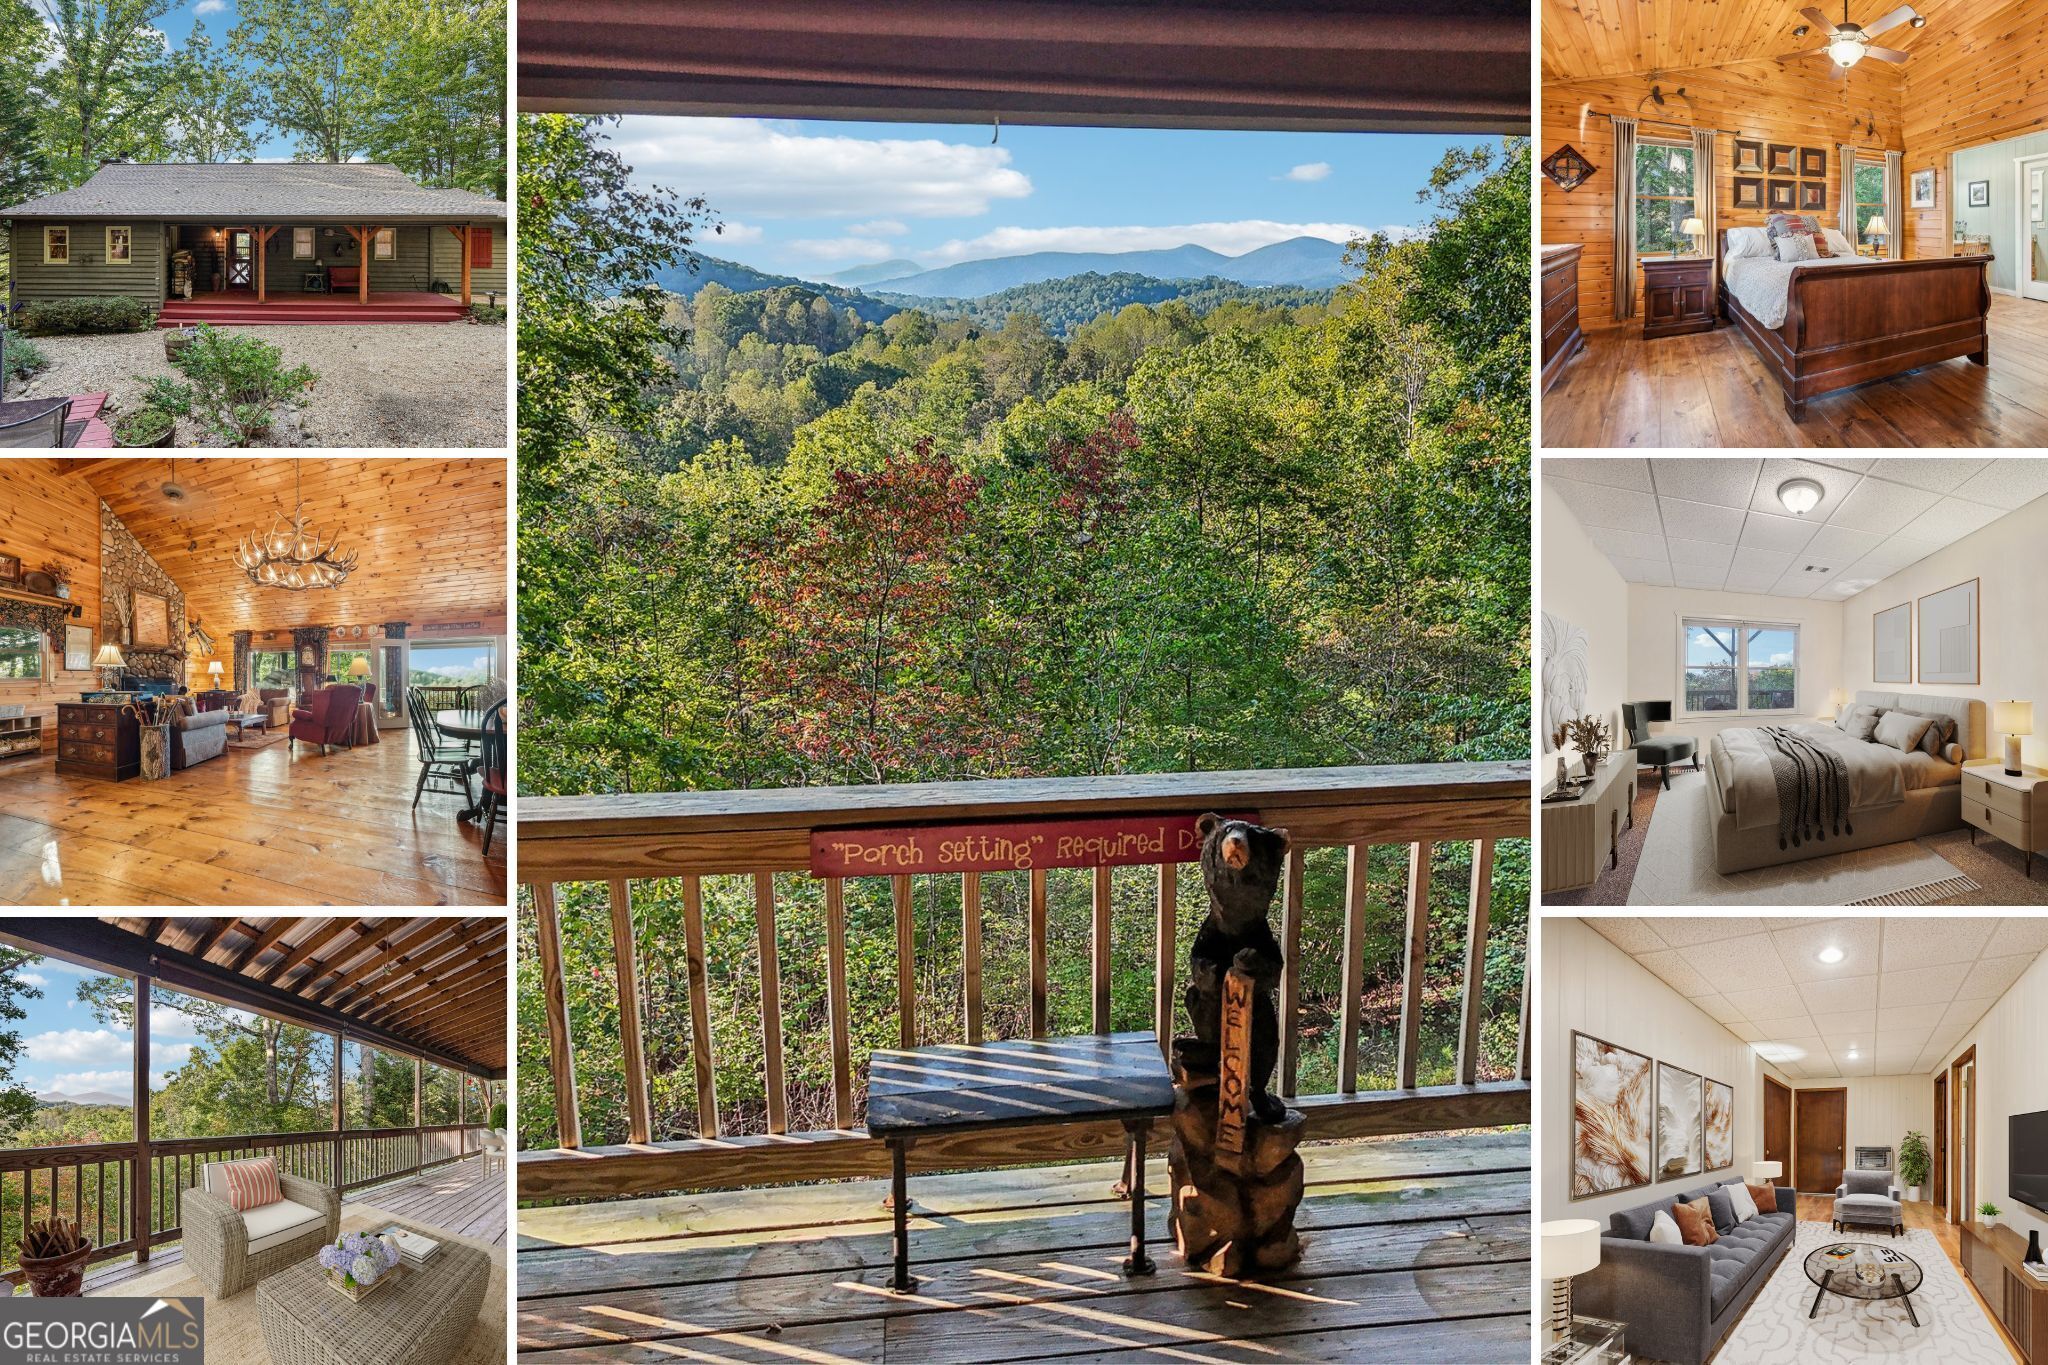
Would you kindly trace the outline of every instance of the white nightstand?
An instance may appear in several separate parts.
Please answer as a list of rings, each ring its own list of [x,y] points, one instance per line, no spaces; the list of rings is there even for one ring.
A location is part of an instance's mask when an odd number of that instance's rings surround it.
[[[2048,769],[2023,764],[2020,775],[2007,775],[2001,761],[1966,763],[1961,776],[1963,818],[1973,829],[1971,842],[1975,842],[1975,830],[1983,830],[2026,854],[2026,873],[2031,876],[2031,859],[2036,852],[2048,851]]]

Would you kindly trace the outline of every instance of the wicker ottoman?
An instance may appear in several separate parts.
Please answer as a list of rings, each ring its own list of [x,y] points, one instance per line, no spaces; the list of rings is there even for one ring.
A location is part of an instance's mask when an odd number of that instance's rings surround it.
[[[330,1287],[317,1260],[306,1260],[261,1281],[257,1291],[263,1333],[274,1365],[446,1365],[476,1324],[489,1276],[489,1258],[483,1251],[451,1241],[441,1232],[400,1222],[398,1226],[442,1242],[442,1250],[424,1270],[403,1269],[395,1282],[377,1289],[358,1304]]]
[[[1834,1200],[1832,1212],[1832,1231],[1844,1231],[1850,1226],[1883,1227],[1896,1237],[1903,1229],[1902,1207],[1899,1202],[1881,1195],[1858,1194],[1841,1196]]]

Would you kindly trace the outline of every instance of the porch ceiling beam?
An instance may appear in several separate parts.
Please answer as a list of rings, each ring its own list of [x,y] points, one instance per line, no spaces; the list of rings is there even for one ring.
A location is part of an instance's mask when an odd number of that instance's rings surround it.
[[[405,1038],[389,1030],[368,1025],[182,951],[149,942],[140,935],[94,918],[48,918],[0,920],[0,937],[29,949],[80,960],[132,976],[149,976],[172,988],[208,996],[288,1023],[325,1032],[342,1031],[381,1050],[432,1061],[445,1067],[501,1080],[504,1068],[491,1069],[474,1059]]]
[[[452,959],[481,957],[483,950],[481,946],[459,933],[448,940],[434,944],[405,959],[402,968],[391,971],[372,988],[366,985],[359,989],[352,986],[338,993],[327,1002],[338,1008],[351,1010],[363,1007],[365,1000],[374,997],[379,1004],[412,994],[418,986],[408,984],[424,972],[441,972]],[[462,921],[465,928],[473,927],[477,921]],[[437,975],[430,980],[443,979]]]
[[[504,976],[499,972],[486,979],[449,988],[406,1004],[373,1000],[369,1008],[357,1016],[369,1023],[389,1027],[399,1027],[397,1019],[410,1015],[431,1001],[433,1017],[439,1018],[444,1015],[451,1017],[468,1008],[478,997],[503,996]]]
[[[415,972],[410,971],[349,1002],[332,1001],[338,1008],[351,1009],[365,1008],[370,1018],[418,995],[421,991],[439,987],[445,995],[464,993],[485,972],[502,977],[501,962],[506,947],[501,940],[496,947],[486,949],[475,943],[459,942],[446,946],[438,952],[421,955],[420,970],[431,973],[420,980],[413,980]]]
[[[242,974],[266,950],[270,948],[293,927],[301,922],[299,917],[280,916],[272,917],[269,923],[233,961],[232,970]]]
[[[363,980],[373,973],[393,963],[403,963],[412,960],[407,954],[415,954],[430,948],[460,927],[462,920],[432,917],[383,941],[385,949],[357,968],[309,997],[314,1004],[331,1003],[337,993]]]
[[[268,969],[261,978],[262,984],[273,985],[282,977],[309,958],[330,940],[344,932],[359,928],[345,919],[335,919],[312,932],[296,946],[287,950],[282,958]]]
[[[444,1041],[460,1035],[459,1030],[476,1019],[480,1012],[503,1032],[505,983],[502,979],[476,988],[460,997],[449,1000],[445,1006],[438,1003],[429,1008],[363,1019],[366,1024]]]

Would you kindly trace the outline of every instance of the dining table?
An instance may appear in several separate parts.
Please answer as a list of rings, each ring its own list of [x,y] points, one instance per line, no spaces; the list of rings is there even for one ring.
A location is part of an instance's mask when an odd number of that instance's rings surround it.
[[[487,711],[471,708],[435,710],[432,714],[436,729],[450,738],[480,744]],[[472,804],[458,813],[458,819],[467,820],[477,817],[484,808],[480,795]],[[467,771],[481,771],[482,759],[480,754],[467,765]]]

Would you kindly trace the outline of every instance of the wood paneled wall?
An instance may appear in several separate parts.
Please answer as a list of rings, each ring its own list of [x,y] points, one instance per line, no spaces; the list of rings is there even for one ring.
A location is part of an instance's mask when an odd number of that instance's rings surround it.
[[[0,458],[0,552],[19,557],[26,572],[53,560],[64,566],[71,589],[71,600],[81,606],[83,615],[68,624],[93,627],[95,651],[102,640],[99,621],[101,588],[99,499],[83,481],[60,471],[53,460],[41,457]],[[46,660],[46,676],[39,681],[0,681],[0,703],[26,703],[30,713],[53,717],[58,699],[76,700],[80,690],[98,685],[94,672],[64,672],[61,634]],[[45,721],[45,752],[53,762],[55,747],[52,721]]]
[[[1844,83],[1830,80],[1824,60],[1788,65],[1766,59],[1661,76],[1657,83],[1667,91],[1683,86],[1692,101],[1691,123],[1724,131],[1718,141],[1717,191],[1720,227],[1762,224],[1765,212],[1734,209],[1733,133],[1769,142],[1825,147],[1829,153],[1828,218],[1838,212],[1840,171],[1834,148],[1846,140],[1868,151],[1903,147],[1900,127],[1904,85],[1889,69],[1870,72],[1859,66]],[[1584,247],[1580,271],[1580,318],[1584,328],[1613,326],[1613,135],[1607,114],[1643,118],[1638,136],[1690,137],[1682,128],[1649,124],[1651,105],[1640,115],[1636,110],[1652,84],[1647,78],[1625,76],[1570,82],[1544,82],[1539,161],[1569,141],[1599,169],[1589,181],[1568,194],[1539,172],[1542,243],[1578,243]],[[1684,104],[1673,100],[1666,115],[1682,122],[1688,119]],[[1874,119],[1878,132],[1873,136],[1865,126]]]
[[[1955,151],[2048,128],[2048,0],[2019,0],[1972,14],[1948,12],[1945,29],[1930,42],[1921,42],[1906,69],[1905,174],[1932,167],[1938,170],[1936,208],[1906,212],[1905,255],[1942,257],[1951,251],[1953,214],[1950,156]]]

